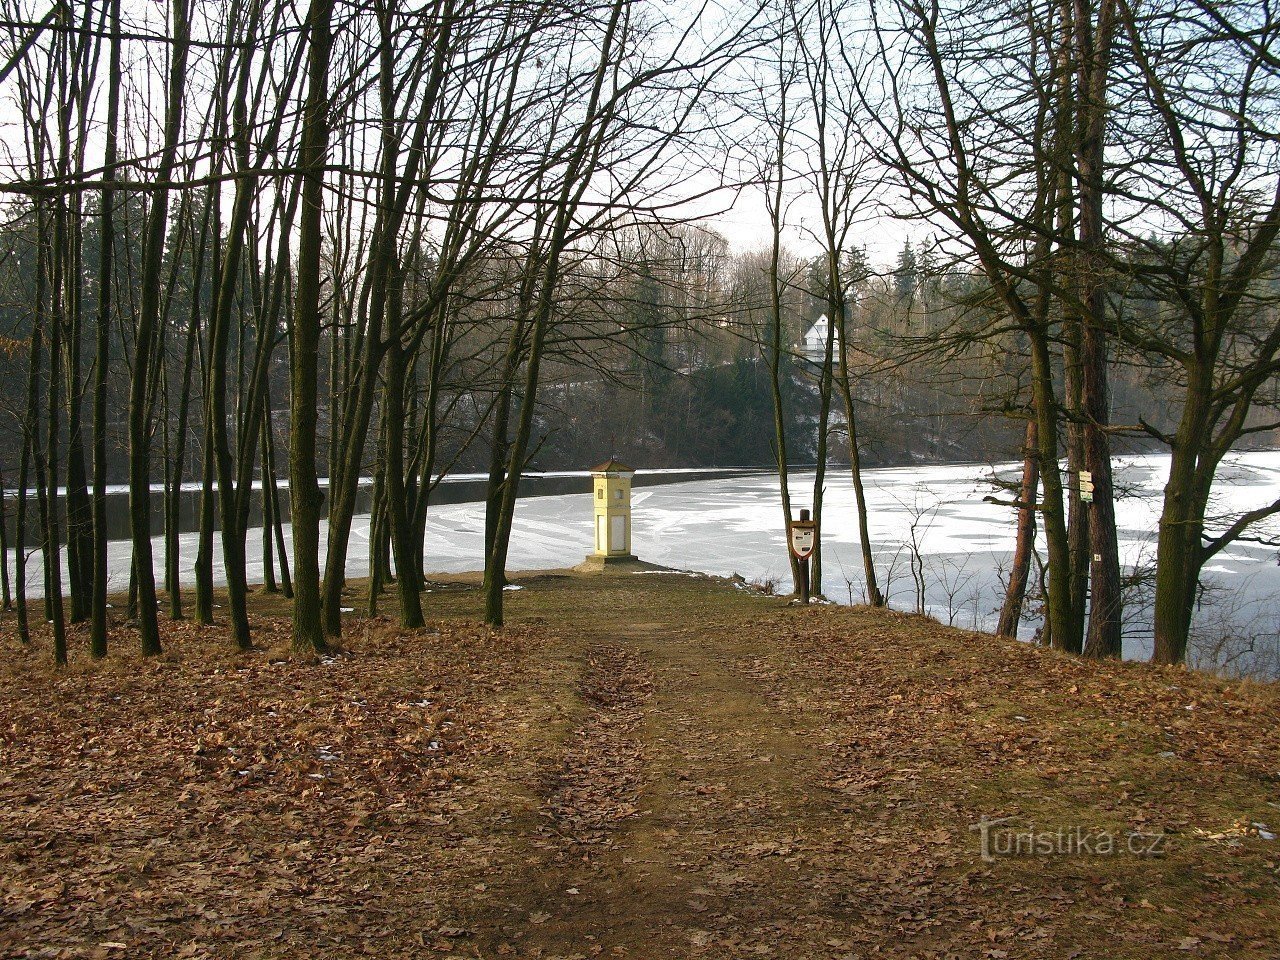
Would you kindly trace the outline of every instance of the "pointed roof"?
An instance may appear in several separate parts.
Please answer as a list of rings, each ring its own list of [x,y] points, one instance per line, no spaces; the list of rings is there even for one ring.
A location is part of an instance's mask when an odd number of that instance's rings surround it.
[[[611,459],[589,469],[590,474],[611,473],[629,473],[634,474],[635,470],[631,467],[611,456]]]
[[[804,337],[805,341],[816,340],[820,339],[825,342],[828,335],[828,330],[830,323],[828,316],[824,313],[811,325]],[[837,329],[836,335],[838,340],[839,333]]]

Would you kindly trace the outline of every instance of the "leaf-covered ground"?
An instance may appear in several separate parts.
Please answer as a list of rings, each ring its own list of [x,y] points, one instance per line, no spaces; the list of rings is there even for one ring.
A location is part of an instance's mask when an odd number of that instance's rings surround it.
[[[112,657],[53,672],[47,646],[19,650],[9,614],[0,618],[0,957],[822,957],[1277,957],[1280,947],[1280,797],[1280,690],[1130,664],[1093,664],[892,613],[827,607],[803,609],[692,576],[530,577],[508,598],[511,627],[496,634],[476,625],[480,596],[464,582],[428,595],[429,629],[406,634],[387,620],[351,616],[343,652],[314,662],[287,657],[285,611],[277,598],[256,603],[257,651],[234,654],[222,629],[170,624],[162,658],[136,658],[127,629],[116,630]],[[1009,832],[1085,837],[1091,849],[983,858],[975,826],[984,816]],[[1131,834],[1160,838],[1157,855],[1136,855],[1122,845]],[[1119,839],[1120,850],[1100,851],[1103,836]]]

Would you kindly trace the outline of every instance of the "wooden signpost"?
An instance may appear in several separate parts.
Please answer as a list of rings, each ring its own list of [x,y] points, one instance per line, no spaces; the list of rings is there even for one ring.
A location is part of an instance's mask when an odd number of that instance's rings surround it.
[[[816,522],[810,519],[810,511],[806,509],[800,511],[800,519],[791,522],[789,530],[789,542],[792,553],[798,561],[801,602],[807,605],[810,601],[809,559],[816,547],[818,534]]]

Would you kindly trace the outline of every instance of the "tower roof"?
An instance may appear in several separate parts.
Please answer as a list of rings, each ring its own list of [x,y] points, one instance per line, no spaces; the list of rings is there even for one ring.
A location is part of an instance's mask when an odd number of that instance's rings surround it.
[[[590,468],[589,472],[593,474],[606,473],[636,473],[633,468],[612,457],[610,459],[596,466]]]

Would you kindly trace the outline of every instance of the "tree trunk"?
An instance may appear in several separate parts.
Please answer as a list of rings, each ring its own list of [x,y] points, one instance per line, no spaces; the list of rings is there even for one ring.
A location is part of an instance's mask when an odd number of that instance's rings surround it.
[[[138,584],[138,627],[143,655],[155,655],[161,651],[156,605],[156,594],[150,524],[150,431],[147,393],[152,371],[152,352],[160,318],[161,276],[164,261],[169,191],[163,187],[153,193],[146,228],[140,283],[140,300],[135,339],[135,353],[130,388],[129,413],[129,467],[130,513],[135,573]],[[181,133],[189,36],[187,0],[172,0],[174,34],[166,103],[165,141],[154,175],[161,184],[170,180],[175,166],[177,146]]]
[[[26,584],[27,578],[28,494],[33,445],[35,441],[34,424],[39,358],[38,340],[33,329],[29,350],[29,364],[26,401],[21,428],[21,440],[15,521],[15,608],[17,617],[19,640],[24,647],[31,643]]]
[[[92,611],[93,567],[94,550],[93,542],[92,506],[88,490],[88,474],[83,425],[82,403],[83,386],[80,371],[80,357],[81,321],[77,318],[72,326],[72,333],[68,339],[67,378],[68,438],[67,461],[67,533],[71,607],[69,616],[71,623],[80,623],[89,619]]]
[[[1079,240],[1083,270],[1079,272],[1084,313],[1081,334],[1081,396],[1084,419],[1084,455],[1094,488],[1089,514],[1091,550],[1091,604],[1085,655],[1093,658],[1120,657],[1122,648],[1122,599],[1109,438],[1106,430],[1109,420],[1107,353],[1105,327],[1107,306],[1104,275],[1105,247],[1103,203],[1106,191],[1104,159],[1107,106],[1106,96],[1114,23],[1114,0],[1101,0],[1095,25],[1089,0],[1075,0],[1076,56],[1080,93],[1077,99],[1082,116],[1078,124],[1077,169],[1080,197]]]
[[[378,606],[385,580],[385,569],[381,559],[384,518],[384,487],[382,466],[375,467],[369,526],[369,586],[367,600],[367,614],[371,617],[378,616]]]
[[[1071,568],[1071,621],[1084,627],[1088,601],[1091,545],[1088,512],[1081,497],[1079,472],[1085,468],[1084,436],[1080,355],[1081,322],[1077,316],[1069,315],[1063,319],[1063,341],[1064,402],[1067,410],[1065,427],[1067,446],[1067,480],[1065,491],[1068,513],[1068,538]]]
[[[172,452],[167,453],[164,512],[165,518],[165,587],[168,597],[170,620],[184,619],[179,542],[181,529],[183,484],[185,477],[187,446],[189,435],[191,393],[197,346],[201,335],[201,297],[205,256],[207,251],[211,208],[206,203],[198,236],[195,231],[188,198],[184,198],[179,219],[186,218],[184,230],[191,235],[192,253],[192,267],[190,277],[190,301],[180,377],[180,391]]]
[[[267,492],[272,520],[272,525],[279,564],[280,583],[283,594],[287,599],[292,599],[293,593],[288,554],[284,537],[281,501],[275,464],[276,456],[273,415],[269,405],[264,414],[263,432],[265,444],[264,461],[266,472]]]
[[[195,347],[200,334],[199,305],[204,253],[204,235],[207,231],[202,229],[202,237],[195,249],[195,266],[193,274],[191,311],[185,343],[175,441],[165,510],[166,520],[166,543],[165,552],[166,574],[170,619],[178,620],[184,619],[182,591],[180,581],[180,560],[178,543],[181,524],[182,487],[185,476],[186,447],[189,430],[190,399],[195,358]]]
[[[263,555],[263,590],[268,593],[278,593],[279,589],[276,583],[275,574],[273,531],[275,527],[271,501],[268,458],[270,454],[267,434],[263,430],[260,440],[261,469],[260,474],[261,544]]]
[[[415,565],[421,580],[425,575],[425,540],[429,507],[438,453],[438,407],[439,387],[450,345],[448,312],[443,308],[438,312],[432,333],[431,359],[429,364],[426,397],[423,404],[422,443],[418,488],[414,504],[413,527]]]
[[[486,566],[485,590],[485,622],[494,627],[504,626],[503,607],[506,563],[520,480],[530,439],[539,378],[540,364],[546,333],[550,303],[542,307],[534,323],[525,370],[524,389],[517,420],[516,431],[509,449],[493,537]]]
[[[496,555],[494,548],[499,531],[502,502],[507,481],[507,458],[510,447],[509,429],[514,381],[518,369],[523,323],[518,319],[510,336],[506,358],[493,413],[493,424],[486,492],[484,584],[487,596],[491,579],[498,581],[501,587],[506,585],[505,568],[493,568],[493,561]]]
[[[3,475],[0,471],[0,609],[7,611],[12,608],[12,597],[9,573],[7,519],[6,502],[7,496],[4,486]]]
[[[206,404],[203,419],[202,465],[197,540],[197,551],[194,566],[196,599],[195,604],[196,622],[203,625],[210,625],[214,623],[213,608],[214,579],[213,574],[213,550],[216,521],[216,508],[214,484],[214,460],[212,432]],[[205,377],[206,388],[209,380]]]
[[[238,177],[226,242],[221,258],[220,273],[214,276],[216,287],[211,315],[209,381],[207,404],[217,478],[224,566],[233,639],[239,649],[246,650],[252,647],[247,607],[246,545],[240,499],[249,495],[248,489],[241,491],[243,476],[238,477],[229,437],[227,395],[228,352],[234,305],[239,292],[248,225],[256,193],[257,176]],[[232,106],[236,164],[242,172],[250,168],[248,103],[249,71],[247,62],[241,68]],[[254,410],[247,408],[238,433],[249,432],[248,444],[243,436],[237,437],[241,459],[252,458],[257,445],[251,442],[256,423]],[[241,334],[238,353],[241,375],[236,382],[243,384],[244,342]],[[265,349],[259,340],[258,350]]]
[[[1058,462],[1057,404],[1053,389],[1053,375],[1047,338],[1042,327],[1034,324],[1027,330],[1031,351],[1034,404],[1043,496],[1042,504],[1048,560],[1048,625],[1054,648],[1079,654],[1081,645],[1080,623],[1072,616],[1070,550],[1064,514],[1063,490]]]
[[[824,597],[822,582],[822,520],[832,392],[834,376],[834,341],[836,325],[834,320],[829,319],[827,338],[818,382],[819,386],[820,403],[812,500],[812,518],[817,528],[813,551],[809,559],[809,589],[811,597]]]
[[[404,409],[405,357],[403,347],[395,342],[388,353],[384,385],[384,403],[386,408],[385,469],[387,487],[388,515],[397,577],[401,626],[407,629],[421,628],[425,623],[421,603],[420,570],[416,569],[412,529],[407,509],[404,469]]]
[[[54,313],[45,325],[49,364],[49,374],[46,393],[46,444],[43,468],[47,502],[45,513],[44,561],[46,572],[46,602],[52,629],[55,663],[60,666],[67,664],[67,644],[61,569],[61,546],[58,501],[57,461],[59,433],[59,393],[60,337],[56,321],[58,303],[55,298]]]
[[[328,74],[332,37],[333,0],[313,0],[308,14],[309,44],[307,71],[308,85],[303,115],[300,156],[301,200],[297,266],[296,297],[290,328],[290,511],[293,534],[295,586],[292,644],[296,651],[313,652],[325,649],[319,578],[319,526],[323,502],[316,471],[318,403],[318,366],[321,325],[321,271],[323,252],[322,218],[324,199],[324,166],[328,149]]]
[[[54,592],[50,566],[43,559],[48,548],[47,537],[48,523],[48,490],[45,469],[44,451],[37,446],[33,446],[33,463],[35,475],[37,510],[40,534],[39,542],[42,559],[43,606],[44,611],[43,618],[46,623],[51,623],[53,616],[53,596]],[[33,415],[38,419],[40,415],[38,408]]]
[[[775,224],[770,266],[770,325],[766,347],[766,357],[770,374],[770,386],[774,431],[774,450],[777,468],[786,552],[791,573],[793,591],[798,597],[801,592],[801,574],[799,562],[790,548],[790,527],[794,518],[790,492],[789,459],[784,401],[784,378],[790,374],[783,366],[784,347],[783,340],[785,335],[782,320],[782,281],[779,275],[781,246],[779,228]],[[781,179],[775,188],[781,193]]]
[[[1004,601],[997,626],[997,636],[1016,640],[1030,574],[1031,561],[1035,548],[1036,526],[1036,501],[1039,483],[1039,469],[1037,427],[1036,419],[1028,419],[1025,431],[1023,472],[1019,489],[1016,544]]]
[[[1196,463],[1207,441],[1207,427],[1203,413],[1207,406],[1208,382],[1200,369],[1190,371],[1187,396],[1179,426],[1170,449],[1170,475],[1165,487],[1158,535],[1154,611],[1154,644],[1152,662],[1176,666],[1185,662],[1196,586],[1199,578],[1198,558],[1203,520],[1197,508]]]
[[[110,361],[110,339],[114,310],[115,275],[114,254],[115,235],[114,216],[115,194],[113,187],[118,149],[118,124],[120,95],[122,83],[120,22],[120,0],[110,0],[111,39],[109,44],[108,93],[104,151],[103,188],[101,196],[97,320],[95,343],[95,370],[93,408],[93,592],[91,616],[90,651],[93,657],[105,657],[108,645],[107,592],[108,560],[107,495],[107,386]]]
[[[838,329],[841,353],[838,377],[846,414],[852,484],[854,490],[867,603],[874,607],[886,606],[886,600],[879,589],[869,531],[868,514],[862,475],[860,452],[858,440],[856,412],[848,363],[847,325],[842,315]]]

